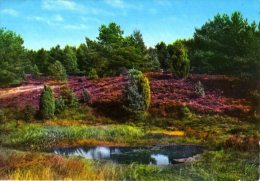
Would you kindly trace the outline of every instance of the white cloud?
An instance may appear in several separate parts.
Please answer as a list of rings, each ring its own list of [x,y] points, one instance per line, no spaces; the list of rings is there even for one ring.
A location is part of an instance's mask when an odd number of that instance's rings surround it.
[[[83,4],[77,3],[71,0],[42,0],[42,8],[46,10],[58,11],[63,10],[74,11],[83,14],[89,14],[100,15],[104,15],[113,16],[114,14],[113,12],[107,11],[103,9],[89,6],[84,6]],[[87,2],[86,0],[85,2]]]
[[[67,0],[43,0],[42,3],[42,8],[48,10],[76,10],[82,7],[80,7],[80,6],[73,1]]]
[[[124,0],[105,0],[106,3],[114,7],[120,8],[124,8],[125,6],[124,2],[122,1]]]
[[[94,17],[88,17],[80,16],[80,20],[84,22],[89,22],[87,23],[92,22],[93,22],[101,24],[103,22],[99,19]]]
[[[70,24],[66,24],[68,25],[64,25],[65,30],[66,29],[77,30],[88,29],[88,27],[86,25],[82,24],[74,24],[76,25]]]
[[[34,15],[32,16],[27,17],[28,20],[31,20],[41,22],[46,23],[50,25],[56,25],[61,22],[64,21],[63,17],[61,15],[57,14],[58,15],[55,15],[51,17],[35,16]]]
[[[134,4],[126,3],[122,0],[104,0],[105,2],[106,3],[111,6],[115,8],[124,9],[128,9],[139,10],[139,11],[143,9],[143,8],[142,4],[138,3],[135,2]]]
[[[43,22],[46,22],[47,24],[48,20],[40,16],[29,16],[31,17],[27,17],[27,19],[32,20]]]
[[[64,20],[62,16],[58,14],[58,15],[53,16],[53,19],[51,20],[58,22],[62,22]]]
[[[11,16],[15,16],[13,17],[18,16],[19,13],[15,10],[13,9],[2,9],[0,12],[3,14]]]

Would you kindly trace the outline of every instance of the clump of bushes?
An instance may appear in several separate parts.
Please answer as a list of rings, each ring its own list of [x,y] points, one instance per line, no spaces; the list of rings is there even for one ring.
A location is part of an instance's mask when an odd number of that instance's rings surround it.
[[[65,86],[61,88],[60,95],[55,101],[55,113],[58,114],[59,114],[64,111],[67,107],[72,108],[73,108],[77,107],[79,103],[78,99],[72,90],[66,86]]]
[[[87,89],[83,89],[82,93],[81,91],[81,96],[82,102],[89,104],[91,104],[92,100],[92,95],[91,94]]]
[[[196,96],[200,97],[204,97],[205,95],[204,87],[202,83],[200,82],[202,81],[198,81],[195,86],[195,89],[194,89]]]
[[[68,107],[77,107],[79,103],[78,100],[78,99],[72,90],[66,86],[65,86],[61,88],[60,96],[64,101],[65,105]]]
[[[53,77],[52,78],[58,81],[66,81],[67,77],[66,71],[64,67],[63,66],[60,61],[56,61],[55,63],[51,64],[48,68],[49,75]]]
[[[33,120],[36,113],[36,111],[32,106],[28,105],[24,108],[23,113],[23,119],[27,122],[29,122]]]
[[[40,98],[39,110],[39,114],[42,119],[49,119],[53,117],[54,116],[55,108],[55,100],[52,89],[49,87],[45,85],[41,95]]]
[[[148,109],[150,105],[151,100],[151,96],[149,82],[148,78],[140,71],[139,71],[135,69],[130,69],[127,75],[128,82],[126,86],[125,85],[124,96],[124,104],[123,108],[128,112],[131,114],[138,115],[143,115]]]

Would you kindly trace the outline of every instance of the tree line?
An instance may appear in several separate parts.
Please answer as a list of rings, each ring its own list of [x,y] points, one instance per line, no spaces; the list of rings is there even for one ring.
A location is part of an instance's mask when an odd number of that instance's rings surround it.
[[[61,80],[65,80],[67,75],[84,75],[93,78],[118,75],[128,69],[134,68],[143,72],[154,71],[173,71],[178,77],[182,78],[187,76],[189,72],[196,73],[219,74],[225,74],[229,75],[259,77],[260,73],[260,21],[258,24],[254,21],[250,24],[239,12],[235,12],[230,16],[217,14],[213,19],[208,21],[200,28],[196,28],[193,38],[189,39],[180,39],[168,45],[163,42],[158,43],[155,47],[147,47],[144,42],[140,31],[136,30],[129,36],[125,36],[123,31],[120,26],[113,22],[108,25],[101,25],[99,29],[99,35],[94,41],[86,37],[85,42],[76,47],[67,45],[63,49],[58,45],[47,50],[43,49],[37,50],[28,50],[23,45],[23,39],[13,31],[0,29],[0,85],[18,84],[22,80],[25,74],[31,74],[35,76],[41,75],[49,75]]]

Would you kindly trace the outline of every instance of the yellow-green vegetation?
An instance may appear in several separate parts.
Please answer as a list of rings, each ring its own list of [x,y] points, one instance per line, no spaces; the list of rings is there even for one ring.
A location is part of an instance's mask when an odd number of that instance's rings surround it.
[[[77,180],[88,179],[105,180],[103,179],[116,180],[121,180],[125,179],[132,180],[159,180],[163,179],[170,180],[221,180],[229,181],[234,180],[253,180],[257,179],[257,159],[251,159],[256,157],[258,153],[250,153],[236,152],[231,150],[211,151],[203,154],[203,160],[197,162],[174,165],[167,167],[159,167],[151,165],[134,164],[127,165],[117,164],[109,162],[88,160],[76,157],[64,157],[58,155],[34,152],[21,152],[0,148],[0,177],[3,179],[26,180],[49,179],[47,180],[58,179],[72,179]]]

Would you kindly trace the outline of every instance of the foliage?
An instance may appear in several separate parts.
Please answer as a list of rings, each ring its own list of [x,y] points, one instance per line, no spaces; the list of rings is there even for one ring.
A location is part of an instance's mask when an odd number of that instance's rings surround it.
[[[58,60],[59,61],[63,63],[64,57],[64,53],[63,49],[61,49],[60,45],[56,45],[56,46],[51,48],[47,53],[48,53],[48,63],[53,63]],[[64,67],[64,64],[63,65]]]
[[[36,78],[38,78],[40,74],[40,72],[37,65],[36,64],[32,66],[31,70],[31,74]]]
[[[116,44],[121,42],[123,39],[123,35],[124,31],[123,30],[122,31],[120,26],[113,22],[107,26],[103,24],[101,26],[99,29],[99,35],[97,39],[98,39],[99,43],[103,45],[116,46]]]
[[[147,51],[147,55],[146,60],[147,58],[147,63],[145,65],[145,69],[144,67],[142,71],[146,71],[157,72],[160,70],[160,63],[158,58],[157,51],[155,48],[151,48],[151,46]]]
[[[168,49],[170,57],[171,63],[172,61],[172,65],[174,72],[179,78],[183,78],[187,77],[189,72],[190,66],[190,62],[188,58],[188,54],[187,49],[184,44],[183,44],[181,40],[177,40],[177,41],[172,44],[173,45],[168,45]]]
[[[235,12],[230,16],[223,14],[224,15],[217,14],[214,19],[207,22],[200,28],[196,29],[194,35],[194,41],[191,45],[192,53],[191,57],[192,61],[191,60],[194,71],[201,73],[215,73],[239,75],[242,73],[247,73],[256,75],[259,71],[260,61],[260,54],[258,53],[260,50],[260,37],[259,39],[260,34],[255,22],[251,24],[248,23],[247,19],[244,19],[240,12]]]
[[[134,31],[132,35],[124,37],[123,35],[123,31],[120,26],[112,22],[107,26],[102,24],[99,30],[99,36],[97,37],[97,41],[89,40],[91,39],[86,38],[86,42],[88,50],[88,60],[92,63],[89,69],[94,68],[99,76],[118,75],[121,73],[120,70],[123,67],[127,68],[127,69],[135,67],[139,68],[143,67],[145,70],[146,64],[150,64],[146,57],[147,51],[146,53],[146,48],[143,41],[141,33],[138,31]]]
[[[54,116],[55,108],[55,100],[52,89],[49,87],[45,85],[40,97],[39,112],[40,117],[43,119],[49,119],[53,117]]]
[[[159,59],[161,70],[162,68],[165,72],[166,71],[170,68],[170,64],[169,60],[170,56],[167,49],[167,45],[163,42],[158,43],[156,46],[155,45],[157,51],[158,61]]]
[[[64,51],[64,56],[62,60],[61,61],[66,70],[67,73],[69,74],[76,73],[78,71],[78,67],[77,62],[76,52],[73,48],[69,46],[65,46]]]
[[[124,103],[124,108],[131,113],[136,114],[141,114],[141,115],[147,111],[150,105],[151,97],[149,82],[148,78],[141,72],[135,69],[131,69],[128,73],[128,82],[125,88]]]
[[[5,31],[4,29],[0,29],[0,68],[1,66],[0,73],[0,86],[4,85],[17,84],[21,82],[23,78],[24,65],[25,59],[25,54],[23,44],[23,39],[18,35],[11,31]]]
[[[66,86],[63,86],[61,89],[60,96],[64,101],[65,105],[69,107],[77,107],[78,105],[78,99],[72,90]]]
[[[202,81],[198,81],[195,85],[195,90],[194,88],[195,94],[199,97],[204,97],[205,95],[204,87],[201,82]]]
[[[35,61],[35,63],[38,67],[40,72],[43,73],[47,74],[48,72],[48,68],[50,64],[49,57],[49,52],[45,50],[42,48],[36,52],[34,63]],[[55,60],[56,61],[56,59],[52,61],[52,64]]]
[[[78,69],[84,73],[84,74],[88,74],[87,73],[91,68],[92,67],[94,62],[92,63],[89,57],[89,50],[86,44],[85,43],[81,43],[83,44],[80,44],[76,51],[76,55],[77,59]]]
[[[53,77],[55,80],[64,81],[67,79],[66,71],[60,61],[56,61],[56,62],[50,65],[48,69],[49,75]]]
[[[24,108],[23,113],[23,119],[27,122],[29,122],[33,120],[36,113],[36,111],[32,106],[28,105]]]

